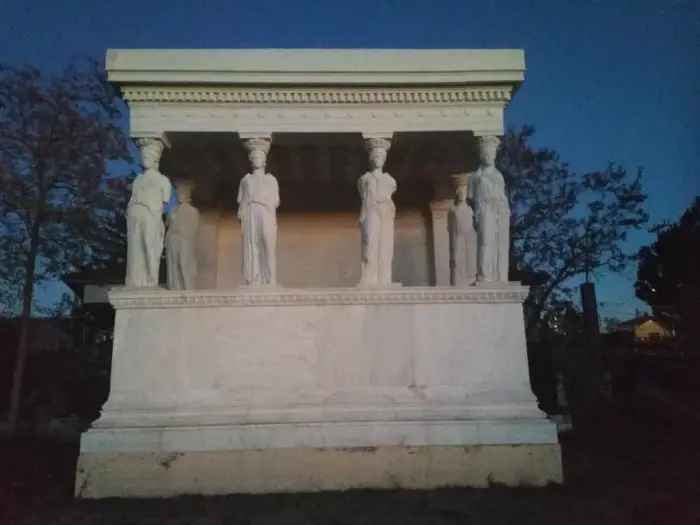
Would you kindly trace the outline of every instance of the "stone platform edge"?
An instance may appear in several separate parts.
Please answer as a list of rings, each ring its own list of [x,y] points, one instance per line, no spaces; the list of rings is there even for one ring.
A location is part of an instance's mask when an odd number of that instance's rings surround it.
[[[265,306],[345,305],[364,304],[370,305],[385,304],[407,304],[522,303],[528,295],[529,288],[516,282],[510,283],[487,284],[465,287],[402,287],[372,288],[358,287],[303,289],[278,286],[242,287],[224,290],[171,291],[163,288],[131,289],[124,287],[112,287],[108,292],[109,302],[117,309],[216,307]]]
[[[500,445],[411,447],[407,446],[348,448],[217,451],[205,452],[140,452],[84,453],[78,459],[75,494],[78,499],[172,497],[186,495],[203,495],[210,496],[241,493],[249,494],[330,491],[357,489],[430,489],[442,487],[487,487],[496,483],[511,486],[541,486],[563,482],[561,453],[559,444],[536,444],[532,445]]]

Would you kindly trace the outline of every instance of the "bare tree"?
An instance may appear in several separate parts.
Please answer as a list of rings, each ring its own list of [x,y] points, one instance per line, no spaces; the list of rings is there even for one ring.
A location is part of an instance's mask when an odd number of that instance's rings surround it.
[[[534,133],[534,127],[524,127],[519,131],[510,131],[505,135],[498,159],[498,165],[506,180],[512,213],[511,222],[512,252],[512,277],[532,285],[534,289],[527,303],[527,331],[530,336],[535,335],[545,319],[549,305],[559,303],[568,296],[567,282],[578,276],[593,276],[601,271],[620,272],[636,255],[635,251],[626,251],[625,242],[630,231],[642,228],[649,218],[643,207],[647,197],[641,185],[641,170],[630,176],[624,168],[611,163],[601,170],[578,175],[551,150],[534,148],[529,142]]]
[[[20,411],[21,391],[27,357],[30,318],[36,284],[99,259],[108,232],[113,229],[124,206],[127,178],[110,172],[123,170],[132,161],[128,148],[128,141],[118,120],[120,116],[119,101],[114,90],[107,81],[103,66],[95,60],[74,59],[58,75],[46,76],[29,65],[13,66],[0,63],[0,260],[4,272],[21,284],[21,328],[15,363],[8,420],[10,431],[16,429]]]

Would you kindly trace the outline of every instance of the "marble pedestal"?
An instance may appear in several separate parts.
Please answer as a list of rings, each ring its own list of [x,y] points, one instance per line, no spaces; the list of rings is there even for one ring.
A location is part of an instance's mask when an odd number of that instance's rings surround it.
[[[430,488],[440,486],[487,486],[490,482],[536,485],[563,481],[556,426],[537,407],[529,384],[522,307],[526,289],[515,284],[495,287],[443,288],[242,289],[221,291],[111,290],[109,297],[116,311],[111,391],[100,418],[82,438],[75,493],[79,498],[176,496],[182,494],[216,494],[330,490],[356,488]]]

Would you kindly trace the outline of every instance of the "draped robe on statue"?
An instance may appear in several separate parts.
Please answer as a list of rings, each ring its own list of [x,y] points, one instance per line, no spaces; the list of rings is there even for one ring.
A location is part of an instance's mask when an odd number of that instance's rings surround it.
[[[132,195],[127,208],[127,261],[126,286],[139,288],[158,286],[160,259],[162,254],[165,229],[162,216],[163,204],[169,202],[172,190],[172,186],[169,179],[156,170],[149,169],[135,177],[132,187]]]
[[[276,284],[276,256],[275,251],[277,230],[276,209],[279,205],[280,201],[278,184],[276,178],[270,174],[260,174],[252,173],[245,176],[239,185],[238,200],[239,208],[238,215],[241,220],[243,243],[243,272],[245,284]]]
[[[477,273],[477,245],[476,232],[474,228],[474,214],[472,209],[466,202],[462,201],[456,204],[451,211],[451,224],[454,270],[453,284],[457,286],[462,286],[471,284],[475,281]]]
[[[397,187],[395,180],[387,173],[367,172],[358,180],[358,188],[362,201],[361,211],[359,220],[362,239],[362,271],[361,284],[390,284],[392,280],[392,265],[394,246],[394,228],[395,206],[392,200],[392,196]]]
[[[468,189],[468,198],[473,205],[478,238],[477,259],[478,274],[479,280],[489,282],[508,282],[510,212],[509,205],[505,192],[505,184],[502,174],[494,167],[485,167],[479,169],[474,177],[470,178]]]

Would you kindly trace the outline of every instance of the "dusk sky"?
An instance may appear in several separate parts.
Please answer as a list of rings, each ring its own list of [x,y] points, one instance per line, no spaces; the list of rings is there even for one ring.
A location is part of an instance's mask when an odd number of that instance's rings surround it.
[[[508,126],[535,125],[537,144],[555,149],[577,172],[604,167],[610,159],[633,171],[643,166],[652,224],[665,219],[676,220],[700,191],[700,0],[598,0],[475,1],[359,0],[237,2],[228,0],[171,1],[125,0],[106,2],[83,0],[0,0],[0,60],[24,61],[40,68],[58,68],[76,52],[103,58],[107,48],[524,48],[527,68],[526,79],[506,113]],[[635,264],[623,275],[598,279],[598,299],[603,302],[602,315],[626,317],[645,306],[634,299]],[[646,232],[632,237],[630,249],[649,242],[654,238]]]

